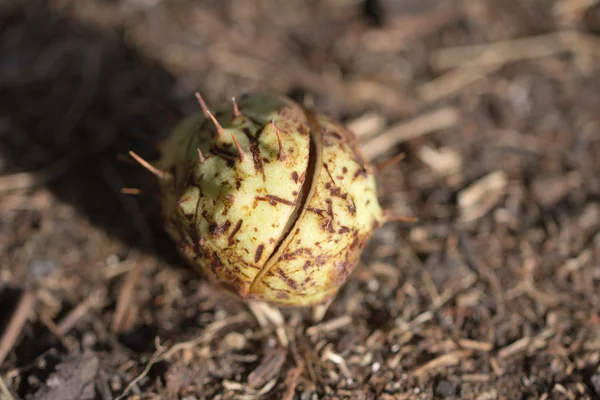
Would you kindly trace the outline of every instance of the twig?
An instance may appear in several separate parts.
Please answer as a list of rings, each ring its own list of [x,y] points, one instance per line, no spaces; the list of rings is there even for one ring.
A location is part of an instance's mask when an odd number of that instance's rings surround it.
[[[1,375],[0,377],[0,392],[4,395],[0,398],[3,400],[15,400],[15,398],[8,387],[6,385]]]
[[[22,296],[1,339],[0,340],[0,367],[17,341],[21,332],[33,309],[36,299],[35,294],[27,290]]]
[[[344,315],[344,316],[333,319],[308,328],[306,332],[310,337],[318,333],[323,332],[327,333],[328,332],[334,331],[351,324],[352,322],[352,317],[349,315]]]
[[[154,364],[160,361],[160,358],[157,356],[160,354],[160,350],[157,350],[153,355],[148,363],[142,372],[127,385],[122,394],[115,399],[118,400],[123,399],[129,392],[133,387],[137,385],[137,383],[147,375],[151,368]]]
[[[133,224],[138,232],[143,245],[147,248],[152,248],[153,239],[151,231],[145,218],[139,209],[138,203],[130,197],[120,195],[120,190],[124,185],[122,178],[115,169],[110,162],[106,161],[98,165],[98,170],[101,175],[114,192],[133,221]],[[128,329],[125,325],[130,311],[133,304],[132,300],[136,284],[142,269],[138,258],[133,267],[128,271],[123,285],[119,294],[117,305],[113,319],[112,328],[114,332],[118,332]],[[139,258],[139,254],[135,256]]]
[[[63,318],[60,321],[56,326],[56,335],[63,336],[69,332],[79,321],[82,317],[86,315],[91,307],[96,306],[104,301],[104,290],[101,288],[97,289],[82,302],[72,310]]]
[[[50,355],[57,355],[57,348],[51,347],[42,353],[29,363],[21,366],[17,368],[14,368],[8,371],[5,375],[7,379],[11,380],[20,375],[33,369],[38,367],[40,362],[45,362],[45,359]]]
[[[284,400],[293,400],[294,394],[301,374],[303,370],[303,365],[300,365],[290,370],[289,370],[285,378],[286,390],[282,398]]]
[[[399,331],[402,332],[412,331],[420,325],[433,319],[435,315],[433,311],[429,310],[420,314],[415,317],[410,321],[405,323],[406,322],[398,321],[397,323],[399,326]]]
[[[331,305],[335,299],[335,297],[333,297],[328,300],[325,303],[314,306],[311,311],[311,321],[314,323],[318,323],[322,321],[327,313],[328,310]]]
[[[562,31],[545,35],[487,44],[455,48],[439,49],[432,57],[432,63],[435,68],[442,69],[453,67],[457,68],[446,73],[433,80],[422,85],[417,90],[421,99],[426,102],[436,101],[460,90],[464,87],[488,76],[509,62],[557,55],[564,52],[569,52],[586,55],[597,51],[599,40],[574,31]]]
[[[386,124],[386,120],[384,116],[378,113],[373,112],[369,112],[364,114],[357,118],[350,121],[346,124],[349,130],[358,138],[363,139],[372,136],[384,128]]]
[[[217,332],[229,325],[243,322],[247,320],[247,315],[244,314],[240,314],[235,316],[216,321],[209,325],[201,336],[191,340],[173,345],[173,346],[160,357],[164,360],[168,358],[176,352],[182,350],[194,347],[200,344],[210,342],[214,337]]]
[[[521,60],[553,56],[567,51],[573,52],[579,49],[570,45],[574,41],[587,41],[591,40],[585,35],[574,31],[560,31],[548,34],[503,41],[486,44],[439,49],[433,52],[431,60],[435,69],[445,69],[464,66],[468,64],[469,67],[488,65],[502,65],[507,63]]]
[[[418,87],[417,91],[422,101],[427,102],[434,102],[461,90],[465,87],[478,81],[485,78],[499,69],[503,64],[485,65],[471,65],[471,63],[466,63],[462,67],[448,72]]]
[[[414,371],[414,375],[419,377],[427,374],[430,372],[444,367],[457,365],[462,359],[471,354],[471,350],[462,350],[458,351],[455,351],[438,357],[428,362]]]
[[[141,262],[138,259],[133,268],[128,272],[123,285],[121,288],[117,301],[116,309],[113,317],[112,326],[113,332],[121,332],[127,329],[127,321],[131,308],[134,291],[136,285],[142,270]]]
[[[282,346],[286,348],[289,346],[289,339],[285,330],[284,322],[285,322],[284,318],[280,310],[271,306],[264,302],[252,302],[248,304],[249,308],[256,318],[258,323],[262,328],[266,328],[269,325],[268,320],[275,329],[276,334]]]
[[[452,107],[444,107],[427,113],[410,120],[392,126],[384,132],[365,142],[361,149],[361,151],[365,158],[371,160],[390,149],[395,145],[436,131],[446,129],[456,125],[459,121],[460,117],[457,109]]]
[[[538,349],[546,346],[548,338],[550,338],[555,332],[551,327],[542,331],[534,337],[525,337],[518,340],[502,348],[498,352],[498,358],[504,360],[518,353],[532,348],[534,349]]]
[[[170,348],[165,350],[165,347],[159,347],[154,353],[143,371],[130,382],[119,397],[115,398],[118,400],[123,399],[136,384],[147,375],[153,365],[160,361],[168,359],[175,353],[181,350],[192,348],[204,343],[210,342],[218,331],[219,331],[228,325],[241,322],[247,320],[247,315],[243,314],[240,314],[232,317],[217,321],[208,326],[202,335],[194,339],[184,342],[177,343]]]
[[[496,301],[497,313],[499,315],[503,315],[506,309],[504,295],[501,285],[496,275],[492,269],[478,257],[475,256],[470,241],[465,234],[459,232],[459,248],[461,249],[461,253],[467,266],[473,270],[478,276],[478,278],[483,278],[487,280],[489,284]]]
[[[458,344],[464,349],[485,352],[490,352],[493,348],[493,344],[489,342],[478,341],[470,339],[463,338],[458,340]]]
[[[324,359],[332,362],[338,366],[343,375],[347,378],[352,379],[352,374],[347,365],[346,361],[340,354],[336,353],[332,350],[330,345],[328,345],[323,352],[322,357]]]

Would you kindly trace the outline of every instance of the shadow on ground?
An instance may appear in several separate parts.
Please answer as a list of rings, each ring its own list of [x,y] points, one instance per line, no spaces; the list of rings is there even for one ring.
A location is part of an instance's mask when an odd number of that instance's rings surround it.
[[[174,81],[170,75],[151,60],[145,59],[116,35],[93,30],[66,16],[62,16],[44,7],[14,6],[3,12],[0,39],[2,58],[0,62],[0,117],[2,121],[0,140],[2,175],[43,170],[59,165],[62,172],[54,173],[47,185],[58,198],[71,204],[93,224],[100,227],[132,247],[154,252],[166,245],[156,219],[144,217],[157,214],[152,196],[140,196],[134,199],[119,192],[120,188],[133,185],[149,192],[153,187],[153,177],[134,164],[126,155],[131,148],[149,158],[157,156],[152,144],[167,133],[177,118],[177,105],[171,94]],[[151,241],[149,237],[156,237],[159,241]]]
[[[31,194],[44,184],[58,201],[72,206],[77,214],[88,220],[90,226],[83,229],[83,237],[72,239],[79,234],[55,222],[55,203],[44,211],[18,206],[3,216],[4,221],[0,238],[8,240],[4,250],[15,258],[20,254],[37,254],[43,262],[32,260],[11,265],[14,281],[0,289],[0,301],[4,306],[0,318],[0,333],[4,330],[21,294],[31,283],[30,274],[49,275],[61,266],[45,256],[52,246],[46,246],[44,241],[31,240],[42,230],[51,231],[37,236],[68,235],[64,242],[53,238],[66,253],[70,251],[74,243],[85,242],[97,226],[125,247],[156,256],[172,265],[184,266],[173,245],[161,228],[156,198],[150,195],[132,196],[119,193],[122,187],[137,187],[150,194],[155,189],[153,176],[142,169],[126,155],[131,148],[150,160],[157,155],[154,144],[169,131],[178,118],[179,105],[172,95],[174,79],[156,63],[139,54],[114,32],[103,32],[83,26],[80,22],[38,4],[31,6],[33,1],[0,9],[0,94],[0,175],[5,185],[3,192],[9,196],[17,192],[6,189],[21,183],[14,174],[42,171],[50,173],[38,185],[31,185]],[[122,339],[134,349],[142,351],[152,346],[153,334],[142,326]],[[55,338],[50,342],[41,341],[17,348],[18,359],[28,363],[56,342]],[[36,325],[30,329],[44,333],[45,327]],[[65,304],[61,315],[77,304]],[[79,268],[91,269],[89,264],[81,262]],[[91,271],[76,271],[86,276]]]

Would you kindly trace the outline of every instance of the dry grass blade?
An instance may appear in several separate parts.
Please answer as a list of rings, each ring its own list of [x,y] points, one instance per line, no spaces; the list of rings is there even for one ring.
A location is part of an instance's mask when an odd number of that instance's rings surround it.
[[[282,398],[284,400],[293,400],[296,387],[297,387],[299,380],[303,370],[303,366],[302,365],[292,369],[288,371],[285,381],[286,386],[286,390]]]
[[[366,141],[361,147],[361,151],[365,158],[371,160],[391,149],[393,146],[424,135],[437,131],[446,129],[454,126],[459,122],[460,118],[458,110],[452,107],[444,107],[427,113],[408,121],[403,122],[392,126],[380,134]]]
[[[521,60],[553,56],[567,52],[574,52],[586,54],[596,53],[600,40],[572,31],[562,31],[540,36],[486,44],[454,48],[439,49],[432,55],[432,63],[437,69],[458,68],[448,72],[433,80],[422,85],[418,90],[421,99],[426,102],[435,101],[459,91],[468,85],[480,80],[500,69],[505,64]]]
[[[253,370],[248,377],[248,383],[251,388],[256,389],[261,387],[264,385],[278,374],[286,359],[287,355],[287,351],[280,349],[276,349],[269,353],[263,360],[256,369]]]
[[[352,317],[348,315],[345,315],[338,318],[330,320],[308,328],[306,332],[309,336],[312,336],[322,332],[325,333],[337,330],[351,324],[352,322]]]
[[[469,222],[478,219],[490,211],[498,202],[505,193],[508,185],[508,177],[504,171],[499,170],[491,173],[473,183],[468,187],[460,191],[458,195],[458,203],[460,211],[460,219],[464,222]]]
[[[355,136],[361,140],[365,140],[365,139],[374,135],[385,127],[386,123],[386,119],[383,115],[376,113],[372,112],[370,113],[366,113],[355,119],[347,122],[346,124],[348,128]]]
[[[427,82],[417,88],[418,94],[422,101],[427,102],[432,102],[437,101],[443,98],[460,91],[467,86],[483,79],[501,68],[501,64],[485,65],[474,65],[466,64],[459,68],[448,72],[431,81]]]
[[[246,321],[249,318],[244,314],[239,314],[239,315],[223,319],[215,322],[208,326],[202,335],[194,339],[184,342],[178,343],[167,349],[160,347],[155,352],[142,372],[128,384],[121,394],[116,400],[123,399],[137,384],[141,380],[146,377],[153,365],[160,361],[169,359],[174,354],[179,351],[195,347],[201,344],[210,342],[219,331],[229,325]]]
[[[457,365],[463,359],[471,354],[471,351],[467,350],[463,350],[459,351],[455,351],[438,357],[430,361],[418,368],[414,372],[414,376],[421,377],[439,369],[445,367]]]
[[[498,358],[503,360],[510,358],[518,353],[523,352],[529,349],[538,349],[547,346],[547,340],[555,333],[553,329],[549,328],[544,330],[534,337],[525,337],[518,340],[502,348],[498,352]]]
[[[577,49],[570,45],[573,41],[580,41],[582,35],[574,31],[560,31],[543,35],[496,42],[485,44],[460,47],[436,49],[431,56],[431,61],[435,68],[441,69],[467,66],[471,67],[484,65],[501,64],[520,60],[552,56]]]
[[[132,311],[133,300],[136,286],[142,270],[142,265],[139,259],[138,259],[134,266],[128,271],[123,285],[119,293],[115,312],[113,316],[112,327],[113,332],[119,333],[130,329],[134,321],[134,314],[130,311]]]
[[[106,294],[104,288],[100,288],[92,292],[92,294],[78,305],[60,320],[60,321],[56,326],[56,334],[60,336],[64,336],[84,317],[89,313],[90,309],[98,307],[104,303],[105,295]]]

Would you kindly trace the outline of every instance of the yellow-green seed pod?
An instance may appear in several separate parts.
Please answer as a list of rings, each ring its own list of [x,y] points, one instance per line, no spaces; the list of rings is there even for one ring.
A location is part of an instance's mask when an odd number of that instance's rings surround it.
[[[244,298],[265,301],[275,305],[306,306],[321,303],[335,295],[355,266],[359,256],[371,234],[383,221],[383,214],[376,196],[375,181],[370,167],[359,154],[354,137],[343,125],[329,116],[313,113],[287,98],[266,93],[254,93],[243,96],[238,103],[224,105],[211,114],[202,103],[203,111],[184,120],[161,146],[161,158],[154,166],[164,174],[160,182],[165,228],[189,262],[214,281]]]

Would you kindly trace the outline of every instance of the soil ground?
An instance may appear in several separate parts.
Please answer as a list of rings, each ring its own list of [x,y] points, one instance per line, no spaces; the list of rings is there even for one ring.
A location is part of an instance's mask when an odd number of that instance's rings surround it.
[[[600,4],[592,0],[374,0],[206,0],[4,0],[0,10],[0,398],[49,399],[343,399],[520,399],[600,399]],[[157,222],[152,176],[126,157],[130,149],[152,159],[156,144],[182,116],[197,112],[196,89],[212,106],[244,91],[269,90],[299,98],[312,95],[316,108],[335,114],[352,127],[368,157],[378,164],[405,152],[407,158],[376,176],[382,205],[396,214],[419,217],[416,223],[389,223],[375,233],[353,274],[320,320],[309,310],[258,310],[222,293],[185,265]],[[142,188],[139,197],[120,193],[122,187]]]

